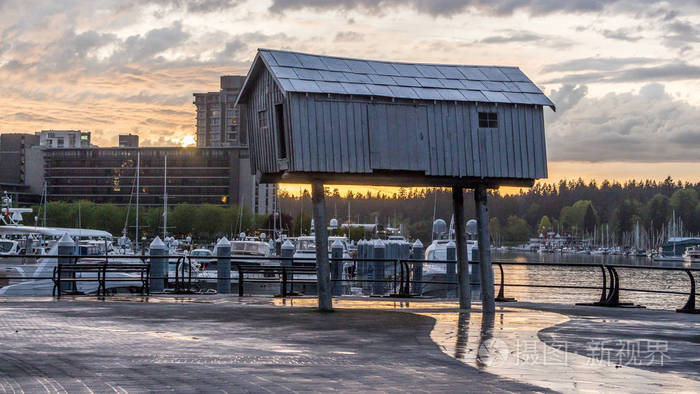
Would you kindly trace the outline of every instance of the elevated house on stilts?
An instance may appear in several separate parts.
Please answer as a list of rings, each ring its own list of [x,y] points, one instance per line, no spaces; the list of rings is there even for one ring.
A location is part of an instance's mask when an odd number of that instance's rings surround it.
[[[543,108],[555,106],[517,67],[420,64],[353,59],[262,49],[257,53],[237,100],[246,115],[252,167],[261,182],[312,183],[317,254],[319,309],[331,310],[326,221],[323,184],[343,184],[397,186],[437,186],[453,188],[456,228],[459,289],[469,289],[463,197],[463,188],[474,188],[478,225],[483,307],[486,312],[494,308],[493,273],[490,261],[486,189],[504,186],[531,186],[536,179],[547,178],[547,168]],[[468,291],[459,291],[461,307],[467,308],[470,303]]]

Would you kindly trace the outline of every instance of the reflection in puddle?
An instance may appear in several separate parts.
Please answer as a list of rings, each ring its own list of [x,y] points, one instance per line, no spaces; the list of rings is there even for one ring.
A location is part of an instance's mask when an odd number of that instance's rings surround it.
[[[435,319],[435,325],[429,336],[445,354],[473,367],[492,374],[541,387],[563,392],[608,392],[612,391],[647,392],[653,387],[655,391],[682,392],[697,392],[698,382],[670,373],[662,373],[599,362],[590,358],[567,351],[566,343],[548,345],[539,340],[538,333],[542,329],[567,322],[569,318],[561,314],[510,307],[498,307],[496,314],[484,316],[479,310],[459,311],[457,302],[407,301],[380,299],[334,299],[334,307],[341,309],[390,309],[414,313]],[[274,304],[282,306],[317,307],[316,298],[286,299],[275,299]]]

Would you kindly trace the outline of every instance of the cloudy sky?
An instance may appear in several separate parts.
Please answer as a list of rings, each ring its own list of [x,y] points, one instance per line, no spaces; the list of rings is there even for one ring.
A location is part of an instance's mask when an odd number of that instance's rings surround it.
[[[0,0],[0,132],[31,132],[43,129],[73,128],[92,131],[95,144],[115,145],[117,133],[138,132],[145,145],[175,145],[192,139],[194,128],[193,92],[218,90],[219,74],[245,74],[257,48],[264,47],[334,55],[389,60],[460,64],[517,65],[557,104],[557,113],[546,110],[550,177],[617,178],[672,177],[700,181],[700,55],[700,1],[610,0],[337,0],[88,0]]]

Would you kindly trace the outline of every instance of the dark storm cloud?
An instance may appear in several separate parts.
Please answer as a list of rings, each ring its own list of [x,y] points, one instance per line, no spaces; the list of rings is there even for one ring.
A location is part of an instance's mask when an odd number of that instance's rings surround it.
[[[550,160],[565,160],[598,162],[613,161],[653,162],[686,161],[697,155],[697,149],[700,144],[700,112],[699,108],[674,98],[666,92],[663,85],[654,83],[643,86],[638,93],[612,93],[602,97],[594,98],[586,96],[586,86],[564,86],[559,90],[551,92],[551,96],[558,104],[558,113],[546,112],[548,152]]]
[[[681,61],[674,62],[656,66],[627,68],[614,71],[594,72],[570,74],[560,77],[551,79],[544,83],[562,83],[566,84],[595,83],[647,82],[654,81],[667,81],[690,80],[700,79],[700,66],[685,63]]]

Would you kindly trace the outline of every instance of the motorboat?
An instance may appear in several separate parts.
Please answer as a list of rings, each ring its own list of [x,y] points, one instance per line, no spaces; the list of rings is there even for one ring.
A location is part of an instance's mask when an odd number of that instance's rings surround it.
[[[448,276],[447,263],[427,263],[423,265],[422,276],[422,280],[426,282],[441,282],[439,283],[423,283],[421,295],[428,296],[445,297],[455,294],[450,294],[450,289],[455,287],[445,284],[451,280]],[[454,245],[454,240],[448,239],[441,239],[439,240],[433,240],[431,244],[425,249],[425,260],[439,260],[443,261],[447,260],[447,249],[450,244]],[[472,256],[475,248],[478,249],[478,242],[475,240],[467,240],[467,252],[468,260],[472,262]],[[469,273],[471,274],[473,266],[469,265]],[[456,276],[456,268],[455,270],[455,278]]]
[[[691,247],[687,247],[682,257],[683,257],[683,261],[684,261],[688,263],[700,263],[700,246],[693,246]]]

